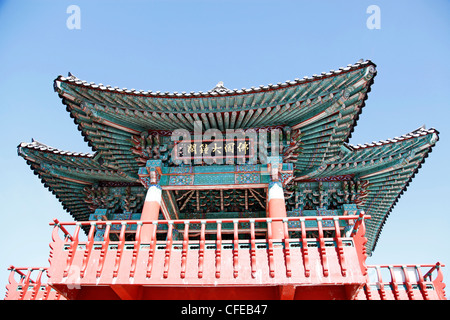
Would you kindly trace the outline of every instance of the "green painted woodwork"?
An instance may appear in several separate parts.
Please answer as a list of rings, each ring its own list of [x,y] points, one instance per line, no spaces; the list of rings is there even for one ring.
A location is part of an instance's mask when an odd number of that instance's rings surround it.
[[[357,214],[362,209],[373,218],[366,221],[367,249],[369,255],[374,249],[384,224],[392,209],[438,140],[438,132],[433,129],[420,128],[397,138],[361,145],[348,144],[376,74],[375,64],[370,61],[360,61],[356,64],[322,74],[277,84],[233,91],[219,86],[207,92],[185,93],[165,93],[114,88],[82,81],[73,76],[56,78],[54,87],[78,128],[95,153],[87,154],[62,151],[35,141],[18,145],[18,154],[23,157],[45,185],[61,202],[64,208],[77,220],[97,219],[95,214],[106,213],[107,220],[141,212],[146,189],[150,184],[158,184],[163,188],[161,218],[178,219],[261,217],[266,215],[266,188],[273,179],[270,169],[278,161],[283,162],[278,177],[284,188],[288,216]],[[266,136],[260,135],[254,151],[260,158],[253,164],[228,163],[210,165],[204,161],[188,165],[173,161],[171,152],[174,146],[171,136],[173,129],[186,129],[193,139],[195,122],[202,131],[213,128],[225,134],[227,129],[252,129],[259,134],[268,131]],[[280,154],[274,160],[271,147],[280,144]],[[270,133],[279,130],[278,141],[272,139]],[[180,226],[175,226],[175,239],[179,236]],[[233,226],[222,226],[226,232]]]
[[[143,153],[137,156],[135,152],[135,140],[147,135],[149,130],[159,131],[160,135],[169,134],[171,130],[182,128],[193,131],[195,121],[200,121],[203,129],[216,128],[220,130],[256,128],[281,125],[294,126],[298,125],[302,132],[304,144],[302,156],[296,164],[296,170],[301,171],[310,169],[321,164],[323,160],[335,156],[339,151],[339,146],[348,140],[366,99],[376,73],[375,66],[371,61],[361,61],[350,66],[309,78],[256,88],[218,92],[185,94],[171,93],[165,94],[121,89],[87,83],[74,77],[58,77],[55,81],[55,88],[90,146],[99,153],[104,160],[134,177],[140,166],[151,156],[164,159],[165,155]],[[320,129],[315,123],[320,123]]]

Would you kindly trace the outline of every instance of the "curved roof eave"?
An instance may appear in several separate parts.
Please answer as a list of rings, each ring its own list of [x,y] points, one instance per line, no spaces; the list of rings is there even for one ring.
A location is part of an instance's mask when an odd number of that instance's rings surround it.
[[[308,172],[304,175],[296,177],[295,180],[300,182],[347,174],[351,174],[367,182],[365,201],[360,208],[373,217],[367,221],[366,231],[368,255],[374,251],[384,225],[387,219],[401,196],[406,190],[439,139],[439,133],[435,128],[426,129],[422,127],[396,138],[358,145],[344,144],[341,153],[335,157],[327,161],[321,166]]]
[[[63,209],[67,211],[75,220],[87,220],[91,212],[88,205],[84,200],[83,189],[98,183],[112,181],[117,181],[127,185],[140,185],[139,180],[134,180],[121,172],[115,170],[101,165],[97,161],[94,154],[70,152],[57,149],[36,141],[29,143],[24,142],[18,145],[18,155],[25,159],[34,174],[38,176],[42,184],[61,202]],[[66,170],[61,170],[62,167],[67,167]]]
[[[60,76],[55,80],[55,88],[86,142],[95,151],[102,153],[103,146],[101,141],[90,135],[92,131],[103,136],[107,130],[120,131],[120,135],[129,138],[147,130],[170,130],[181,127],[189,130],[193,128],[193,120],[200,120],[205,129],[213,128],[228,129],[247,128],[250,123],[254,127],[266,127],[280,124],[301,127],[304,132],[319,119],[329,119],[335,114],[339,115],[335,123],[346,121],[345,125],[339,126],[339,137],[328,136],[328,140],[334,140],[332,145],[348,142],[364,106],[376,73],[375,64],[369,60],[361,61],[353,65],[306,79],[289,82],[274,86],[224,93],[212,93],[208,96],[223,96],[256,95],[252,99],[254,109],[245,108],[233,103],[235,111],[225,111],[219,108],[213,111],[209,108],[201,110],[188,109],[187,114],[172,114],[169,107],[177,108],[181,106],[171,100],[171,94],[152,94],[140,91],[111,88],[82,81],[72,75],[68,78]],[[161,99],[167,99],[168,110],[156,110],[142,109],[143,102],[135,101],[136,96],[146,96],[150,98],[155,96]],[[287,94],[272,95],[272,99],[264,97],[256,99],[257,94],[265,91],[282,90],[289,87],[298,87],[306,83],[314,83],[293,94],[288,104],[285,99]],[[189,106],[194,107],[199,95],[193,94],[181,95],[193,103]],[[319,82],[329,78],[347,74],[353,71],[357,71],[346,78],[336,78],[328,83]],[[61,88],[62,82],[78,88],[79,92]],[[331,151],[326,148],[322,152],[326,158],[333,155],[335,151]],[[133,97],[133,101],[110,96],[116,94],[126,97]],[[87,92],[86,90],[108,93],[99,95]],[[278,97],[284,102],[278,104],[273,101]],[[333,124],[330,120],[328,127]],[[91,126],[95,129],[86,129]],[[123,167],[128,171],[132,169]],[[266,103],[263,107],[261,102]],[[92,101],[93,96],[96,100]]]
[[[217,90],[218,86],[206,92],[199,91],[197,92],[162,92],[158,91],[154,92],[150,90],[146,91],[133,89],[114,87],[110,85],[97,84],[93,82],[89,82],[79,79],[71,73],[66,77],[59,75],[54,81],[54,87],[56,91],[60,83],[64,82],[76,86],[102,91],[109,93],[117,93],[125,95],[161,98],[185,98],[190,99],[214,97],[222,97],[244,95],[266,92],[287,88],[322,80],[333,77],[353,71],[371,66],[376,69],[376,65],[370,60],[364,60],[362,59],[354,64],[350,64],[345,67],[341,67],[337,70],[331,70],[328,72],[323,72],[319,75],[315,74],[312,76],[306,76],[301,79],[289,80],[275,84],[262,85],[255,87],[229,90],[225,88]]]
[[[418,172],[425,162],[429,155],[433,150],[433,148],[439,139],[439,131],[433,128],[427,130],[423,128],[419,128],[412,133],[422,130],[430,132],[428,133],[433,135],[433,143],[428,147],[423,156],[421,160],[418,164],[414,171],[395,198],[385,215],[379,227],[372,243],[372,247],[368,247],[368,254],[371,255],[375,249],[382,231],[383,227],[392,211],[397,203],[400,199],[404,192],[406,192],[409,186]],[[401,136],[404,138],[410,138],[410,134]]]

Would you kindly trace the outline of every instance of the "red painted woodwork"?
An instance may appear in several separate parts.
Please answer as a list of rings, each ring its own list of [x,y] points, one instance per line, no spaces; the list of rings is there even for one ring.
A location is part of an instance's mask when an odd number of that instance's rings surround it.
[[[157,221],[158,224],[167,225],[166,240],[156,240],[156,227],[148,243],[140,241],[142,225],[156,223],[152,221],[123,221],[63,223],[55,221],[48,274],[52,286],[70,299],[87,299],[100,294],[109,299],[113,297],[181,299],[203,296],[210,298],[235,299],[264,298],[268,299],[283,298],[328,298],[345,299],[352,298],[365,283],[365,272],[358,260],[358,250],[355,245],[355,239],[364,235],[357,233],[348,238],[341,236],[340,220],[358,219],[358,216],[335,217],[272,218],[224,220]],[[288,222],[297,220],[304,224],[308,220],[317,220],[319,233],[317,238],[306,238],[307,228],[301,237],[289,237]],[[122,224],[119,241],[108,241],[108,225]],[[107,232],[103,241],[93,241],[92,231],[98,224],[105,224]],[[125,241],[124,232],[126,224],[138,224],[136,239],[132,241]],[[283,223],[284,239],[271,239],[271,231],[273,222]],[[222,240],[222,223],[233,223],[233,240]],[[266,237],[257,238],[255,224],[267,222]],[[84,226],[90,227],[86,241],[79,241],[79,229]],[[174,225],[182,225],[182,240],[175,240],[173,235]],[[59,230],[68,235],[67,227],[75,224],[74,234],[62,239],[58,235]],[[334,238],[325,238],[323,229],[336,231]],[[322,227],[322,220],[334,221],[334,228]],[[206,233],[216,234],[216,240],[206,240]],[[250,229],[239,229],[239,223],[249,223]],[[192,240],[192,232],[200,233],[198,240]],[[234,295],[238,288],[246,288],[238,296]],[[248,234],[248,239],[238,239],[244,233]],[[200,225],[200,230],[192,228],[195,224]]]
[[[442,264],[413,266],[366,266],[365,237],[364,219],[370,218],[362,213],[358,216],[326,217],[307,217],[213,220],[68,222],[62,223],[55,219],[53,226],[49,268],[12,268],[6,295],[7,300],[58,299],[180,299],[187,300],[236,299],[295,299],[420,300],[446,299],[441,268]],[[354,228],[349,237],[345,237],[339,222],[343,220],[355,221]],[[125,240],[125,230],[128,224],[137,224],[135,240],[130,241]],[[272,239],[272,226],[275,222],[283,225],[283,239]],[[105,225],[105,235],[102,241],[94,241],[93,232],[98,225]],[[110,240],[108,234],[116,223],[121,226],[118,242]],[[153,226],[149,242],[142,241],[142,231],[145,224]],[[301,231],[294,235],[287,224],[294,221],[300,222]],[[157,224],[166,226],[163,237],[157,234]],[[317,222],[317,228],[305,228],[306,222],[312,220]],[[48,284],[41,284],[43,271],[47,271]],[[83,240],[80,231],[86,227],[87,237]],[[223,225],[232,223],[233,229],[224,229]],[[261,228],[260,222],[266,222],[267,228]],[[242,228],[242,223],[248,223],[249,229]],[[15,281],[14,274],[21,276],[19,281]],[[325,221],[332,221],[332,227]],[[209,240],[214,234],[215,240]],[[38,275],[32,279],[32,273]]]
[[[439,262],[435,265],[387,265],[367,266],[371,274],[368,278],[363,290],[359,291],[356,299],[361,300],[446,300],[445,291],[444,292],[445,285],[443,282],[442,266]],[[424,277],[422,269],[429,268]],[[385,276],[382,276],[382,271],[384,271]]]
[[[7,270],[11,270],[9,278],[9,283],[6,287],[7,290],[5,300],[66,300],[66,298],[47,284],[41,282],[43,272],[48,270],[45,268],[15,268],[13,265]],[[19,276],[20,281],[16,282],[15,276]]]

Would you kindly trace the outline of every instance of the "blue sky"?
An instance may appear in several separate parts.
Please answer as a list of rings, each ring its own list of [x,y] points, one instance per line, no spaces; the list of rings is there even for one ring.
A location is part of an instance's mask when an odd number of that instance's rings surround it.
[[[83,152],[91,152],[52,87],[54,78],[69,71],[81,79],[114,86],[157,91],[207,91],[222,80],[227,88],[246,88],[300,78],[339,68],[363,59],[369,59],[377,64],[378,73],[350,143],[355,144],[381,140],[402,135],[424,125],[440,130],[440,140],[388,219],[369,264],[429,264],[441,261],[449,265],[444,271],[445,280],[450,284],[449,213],[447,200],[450,193],[448,162],[450,154],[449,120],[450,116],[450,1],[444,1],[230,1],[54,1],[0,1],[0,166],[1,170],[0,255],[0,297],[7,282],[8,266],[47,266],[51,228],[47,224],[54,218],[69,222],[70,217],[55,198],[32,173],[23,159],[17,156],[17,145],[32,138],[60,149]],[[67,29],[67,6],[77,4],[81,11],[81,30]],[[368,30],[366,8],[371,5],[378,5],[381,11],[381,29]]]

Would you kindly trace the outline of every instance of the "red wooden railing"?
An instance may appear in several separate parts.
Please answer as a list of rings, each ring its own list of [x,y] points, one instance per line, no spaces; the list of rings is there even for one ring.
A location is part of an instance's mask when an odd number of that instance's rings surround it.
[[[105,228],[103,242],[97,242],[101,249],[96,275],[100,276],[104,267],[106,253],[111,244],[115,243],[117,247],[114,265],[113,277],[117,277],[123,254],[125,245],[133,245],[132,259],[129,276],[134,277],[138,252],[141,245],[141,232],[143,224],[153,224],[146,274],[147,278],[151,276],[153,269],[155,250],[157,244],[165,244],[164,267],[163,277],[168,278],[171,257],[174,244],[182,245],[180,278],[184,278],[186,274],[186,258],[189,248],[189,244],[198,243],[199,256],[198,261],[198,278],[202,278],[205,258],[205,245],[215,245],[215,274],[218,279],[221,273],[222,248],[224,243],[230,242],[233,246],[233,277],[237,277],[239,273],[239,244],[245,242],[249,244],[251,262],[251,275],[255,278],[256,270],[256,245],[264,241],[267,245],[270,275],[274,278],[274,242],[282,243],[284,247],[284,257],[287,277],[291,277],[292,271],[290,249],[292,243],[297,243],[301,248],[305,276],[310,277],[310,268],[309,251],[313,241],[317,244],[323,269],[323,276],[327,277],[329,273],[326,248],[332,241],[337,250],[339,263],[342,276],[346,276],[348,267],[344,253],[344,246],[341,222],[345,221],[355,223],[350,238],[355,238],[360,227],[364,225],[363,219],[371,218],[363,213],[357,216],[317,216],[278,218],[201,219],[179,220],[137,221],[97,221],[75,222],[60,222],[56,219],[50,225],[54,226],[53,240],[58,241],[58,229],[62,231],[65,237],[64,241],[69,250],[63,277],[67,277],[79,244],[79,235],[82,227],[89,227],[87,239],[85,243],[80,275],[82,279],[85,274],[90,255],[92,254],[96,227],[101,226]],[[272,239],[272,226],[273,222],[282,222],[284,226],[284,239]],[[134,242],[125,241],[125,232],[128,225],[137,225]],[[112,225],[121,224],[121,229],[118,241],[111,241],[109,237]],[[222,240],[224,232],[222,224],[233,224],[232,234],[233,240]],[[165,240],[157,240],[157,225],[167,225]],[[183,240],[174,240],[173,233],[175,225],[183,226]],[[300,222],[301,230],[298,235],[293,235],[288,226],[289,222]],[[365,270],[365,251],[362,245],[358,253],[361,266]],[[313,221],[317,222],[317,228],[305,228],[306,221]],[[265,232],[264,239],[257,239],[256,230]],[[324,231],[333,231],[333,237],[324,237]],[[70,226],[75,226],[75,231],[71,235],[66,229]],[[316,231],[315,238],[308,238],[307,232]],[[207,233],[215,235],[215,240],[206,240]],[[238,228],[241,223],[248,223],[251,228]],[[332,221],[332,226],[323,227],[323,221]],[[190,228],[195,224],[200,224],[200,230]],[[193,240],[193,234],[199,236],[199,240]],[[247,240],[242,239],[243,234],[249,235]],[[261,228],[261,223],[266,224],[266,228]]]
[[[324,297],[324,291],[308,291],[306,295],[298,291],[296,287],[325,285],[326,293],[333,290],[332,284],[346,285],[346,290],[336,288],[331,298],[348,298],[365,300],[446,299],[440,262],[434,265],[394,265],[366,266],[366,244],[364,219],[371,218],[362,212],[357,216],[339,216],[237,219],[130,221],[106,221],[62,222],[54,220],[48,273],[50,286],[42,283],[41,278],[46,268],[10,268],[11,272],[6,299],[16,300],[81,298],[76,292],[85,287],[92,291],[83,297],[105,293],[93,293],[92,289],[110,286],[115,293],[131,297],[135,286],[152,287],[154,294],[144,298],[161,298],[160,293],[172,299],[174,292],[164,292],[164,286],[183,286],[186,282],[194,287],[206,289],[210,285],[213,291],[219,284],[226,287],[243,286],[247,289],[259,285],[255,290],[264,293],[271,299],[267,286],[279,286],[282,297],[315,299]],[[283,239],[273,239],[272,222],[283,223],[284,235]],[[142,242],[142,231],[145,224],[152,225],[150,241]],[[94,232],[99,225],[106,230],[102,241],[94,241]],[[137,225],[133,241],[126,239],[126,230],[129,225]],[[114,225],[121,225],[118,241],[109,240]],[[353,226],[352,232],[343,235],[343,224]],[[15,281],[14,274],[19,275],[20,281]],[[221,291],[217,298],[223,298]],[[423,268],[431,268],[424,273]],[[212,291],[205,291],[208,296]]]
[[[7,269],[10,270],[9,283],[6,287],[7,290],[5,300],[66,300],[63,296],[54,290],[47,284],[42,281],[43,273],[47,271],[47,268],[19,268],[11,266]],[[17,274],[20,278],[19,282],[16,281],[15,277]]]
[[[434,300],[447,300],[445,295],[442,270],[440,268],[445,266],[438,262],[434,265],[378,265],[368,266],[369,270],[369,278],[364,288],[364,294],[357,295],[359,299],[376,300]],[[422,270],[426,268],[432,268],[424,274]]]

